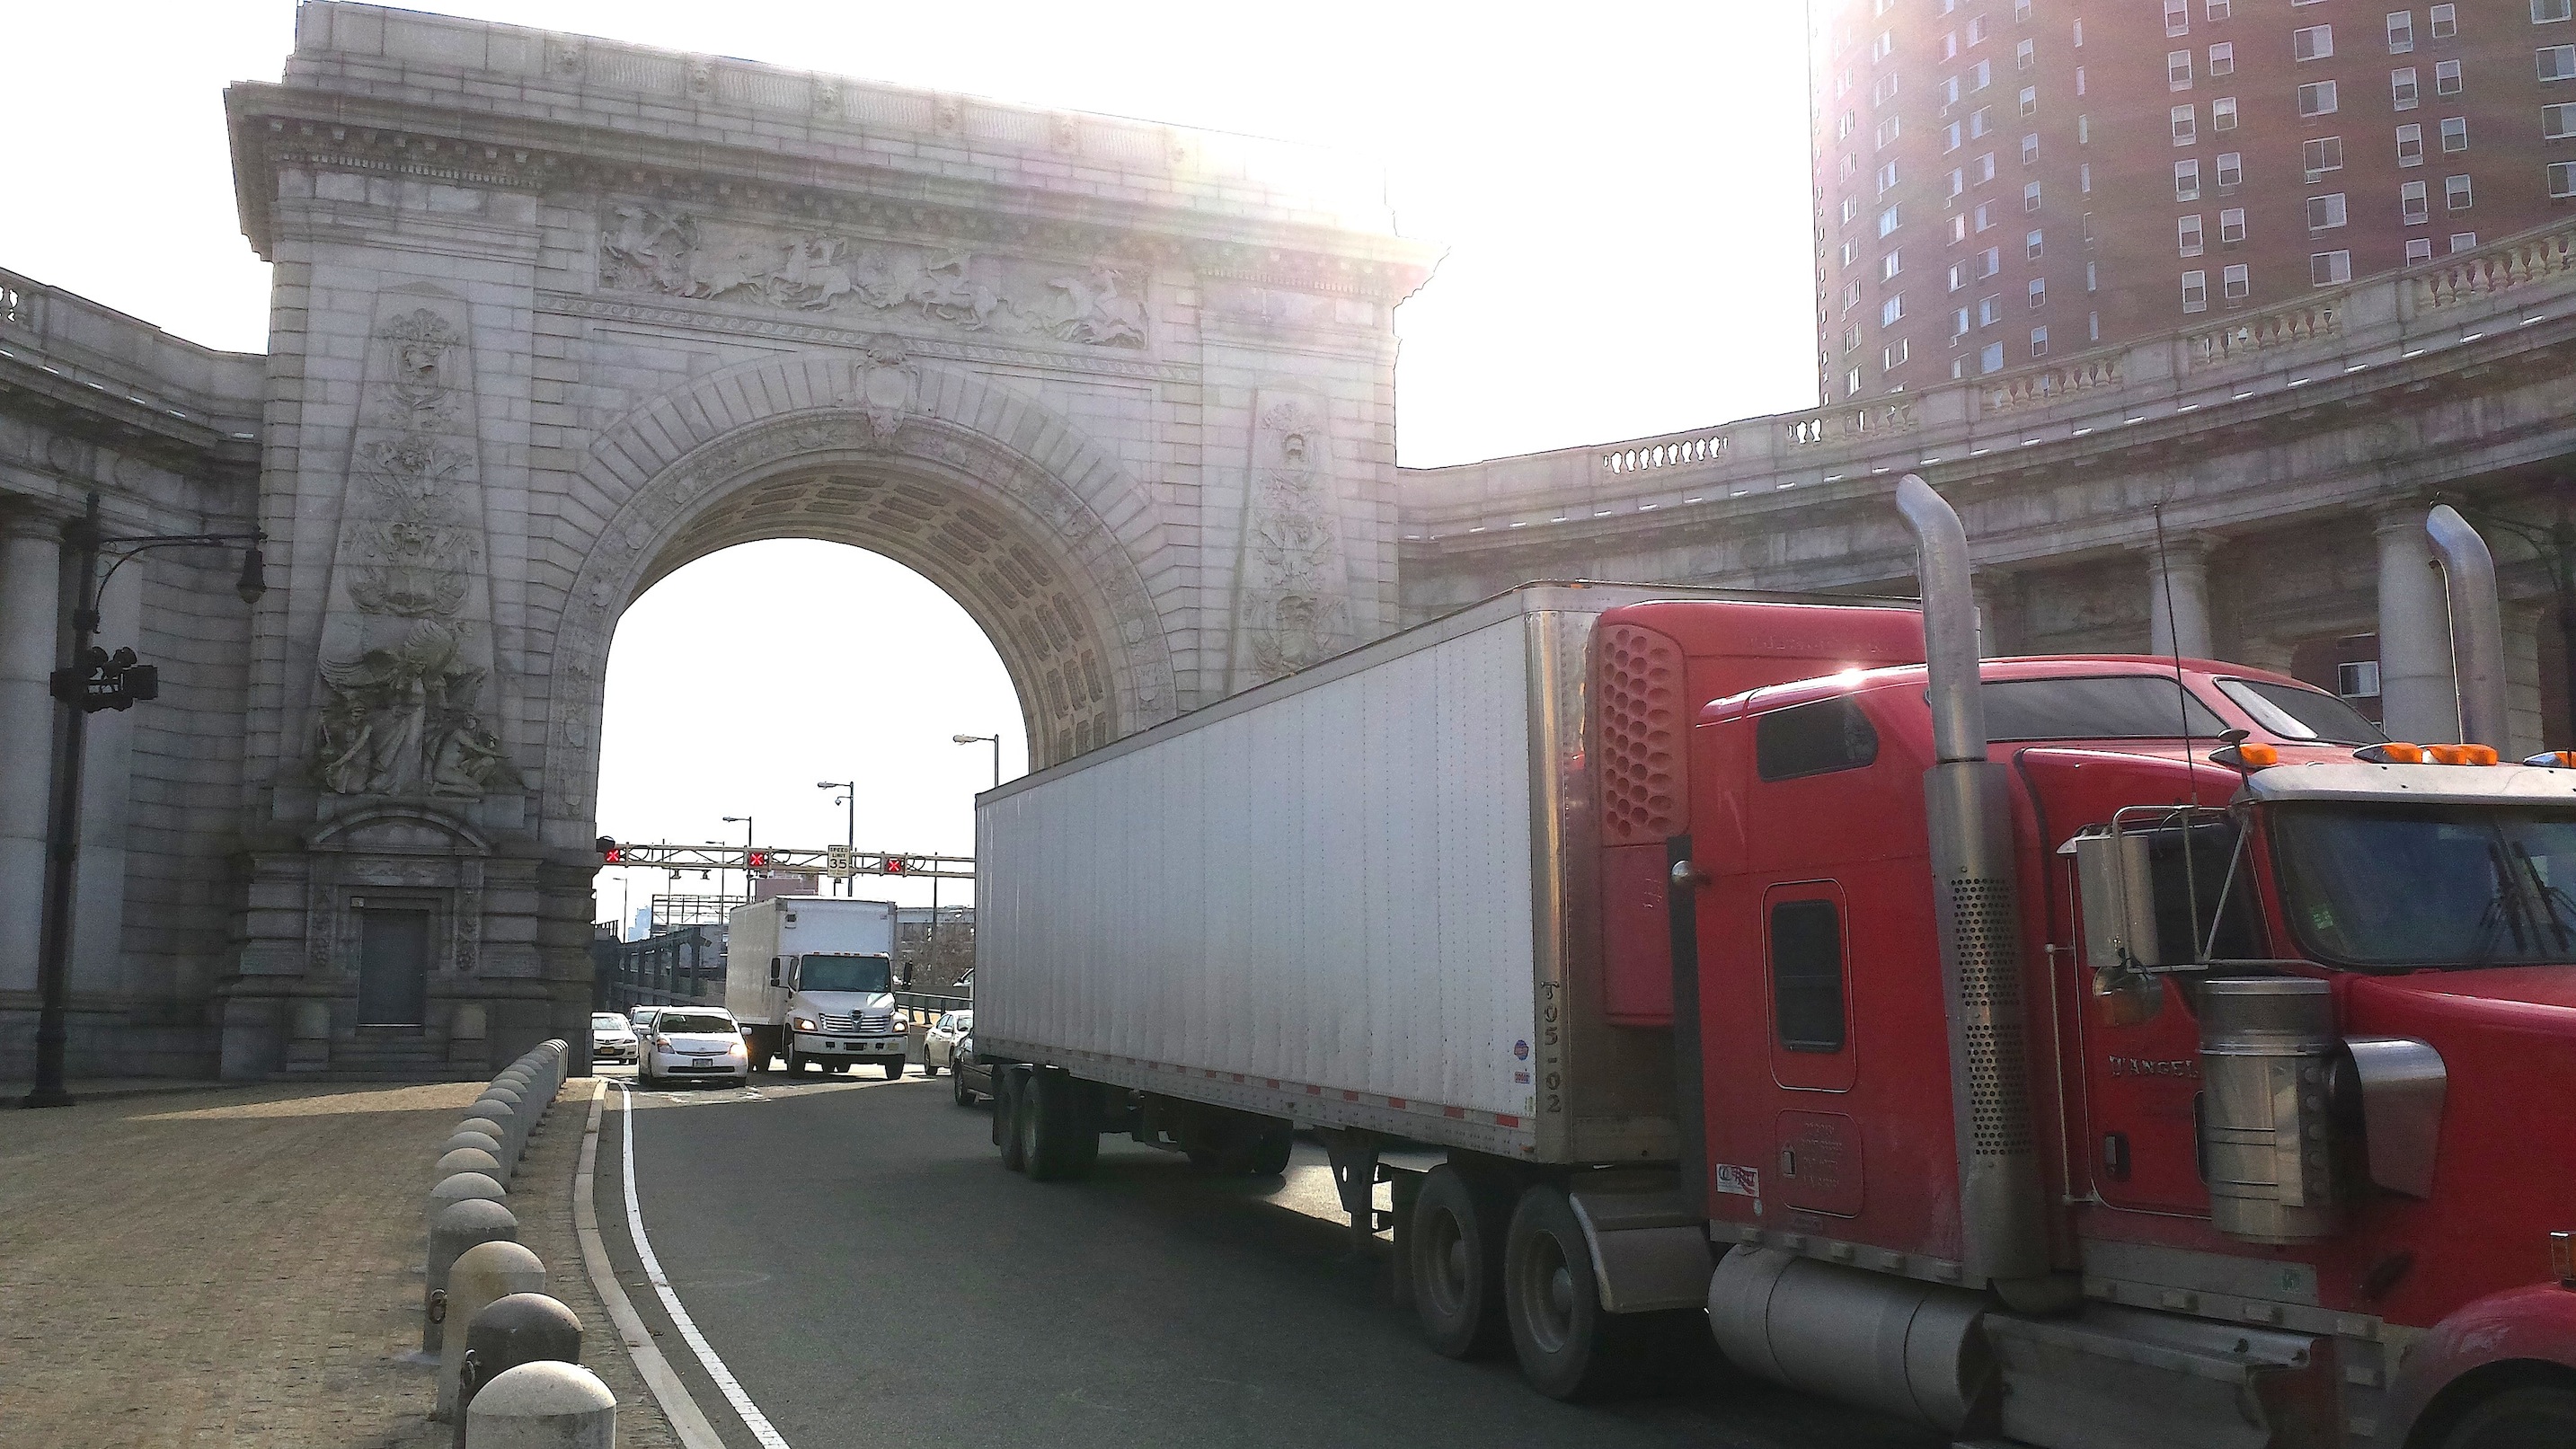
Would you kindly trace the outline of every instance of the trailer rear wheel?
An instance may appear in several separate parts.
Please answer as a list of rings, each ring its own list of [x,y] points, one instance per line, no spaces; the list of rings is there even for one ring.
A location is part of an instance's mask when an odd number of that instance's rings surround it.
[[[1504,1222],[1492,1195],[1478,1189],[1445,1163],[1427,1174],[1414,1209],[1408,1268],[1415,1311],[1434,1350],[1455,1360],[1484,1357],[1498,1351],[1507,1338],[1502,1285]]]
[[[1086,1174],[1097,1155],[1097,1134],[1082,1131],[1088,1114],[1082,1110],[1082,1084],[1058,1071],[1036,1070],[1029,1073],[1021,1095],[1020,1113],[1027,1125],[1022,1148],[1028,1175],[1036,1181],[1076,1180]]]
[[[1247,1165],[1250,1175],[1262,1177],[1273,1177],[1283,1175],[1293,1154],[1294,1130],[1291,1123],[1257,1118],[1261,1124],[1249,1147]]]
[[[1599,1287],[1582,1227],[1561,1189],[1541,1183],[1524,1191],[1509,1225],[1504,1266],[1505,1301],[1513,1345],[1526,1379],[1544,1394],[1564,1401],[1586,1397],[1602,1389],[1616,1365],[1617,1354],[1606,1346],[1614,1331],[1613,1319],[1599,1305]]]
[[[2556,1384],[2532,1384],[2499,1392],[2468,1409],[2441,1441],[2442,1449],[2556,1449],[2576,1442],[2576,1390]]]

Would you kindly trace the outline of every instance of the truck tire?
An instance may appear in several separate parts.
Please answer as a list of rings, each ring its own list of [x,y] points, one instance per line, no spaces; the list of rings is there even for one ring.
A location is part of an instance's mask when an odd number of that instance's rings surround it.
[[[1503,1279],[1505,1306],[1514,1350],[1527,1381],[1541,1392],[1559,1400],[1577,1400],[1601,1392],[1619,1366],[1620,1354],[1609,1342],[1615,1337],[1616,1319],[1600,1307],[1598,1284],[1584,1232],[1561,1188],[1540,1183],[1523,1191],[1507,1231]]]
[[[2576,1389],[2560,1384],[2530,1384],[2498,1392],[2469,1408],[2440,1441],[2441,1449],[2553,1449],[2576,1442]]]
[[[974,1095],[968,1088],[962,1075],[952,1070],[951,1075],[953,1100],[958,1107],[971,1107],[974,1103]]]
[[[1504,1313],[1502,1280],[1505,1222],[1491,1194],[1477,1189],[1452,1167],[1444,1163],[1427,1174],[1415,1208],[1408,1268],[1415,1311],[1431,1347],[1444,1356],[1465,1361],[1497,1353],[1510,1336]]]
[[[1028,1176],[1037,1181],[1071,1181],[1086,1175],[1097,1156],[1097,1135],[1082,1130],[1088,1114],[1082,1110],[1081,1095],[1086,1089],[1080,1082],[1057,1071],[1032,1071],[1020,1110],[1028,1124],[1024,1149]]]
[[[897,1058],[884,1064],[886,1079],[891,1081],[902,1080],[905,1075],[907,1063],[904,1058]]]
[[[1025,1104],[1028,1073],[1018,1068],[997,1067],[993,1075],[996,1094],[994,1110],[995,1139],[1000,1148],[1003,1167],[1010,1171],[1019,1172],[1025,1170],[1025,1125],[1022,1120]]]
[[[784,1034],[780,1053],[786,1072],[791,1075],[801,1074],[806,1061],[796,1051],[792,1034]]]
[[[1250,1142],[1246,1169],[1251,1176],[1274,1177],[1283,1175],[1290,1162],[1294,1145],[1294,1128],[1289,1122],[1266,1119],[1254,1119],[1261,1123]]]

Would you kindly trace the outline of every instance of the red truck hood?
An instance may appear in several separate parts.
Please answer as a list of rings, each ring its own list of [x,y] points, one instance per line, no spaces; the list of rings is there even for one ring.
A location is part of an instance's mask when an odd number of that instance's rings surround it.
[[[2382,1010],[2410,1013],[2427,1009],[2446,1016],[2456,1013],[2493,1025],[2515,1025],[2576,1034],[2576,963],[2415,972],[2406,975],[2355,978],[2351,987],[2351,1006],[2359,1014],[2375,1015]]]

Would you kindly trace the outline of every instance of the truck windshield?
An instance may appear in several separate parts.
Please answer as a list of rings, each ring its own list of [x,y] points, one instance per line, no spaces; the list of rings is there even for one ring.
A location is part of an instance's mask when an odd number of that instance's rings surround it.
[[[2372,803],[2283,805],[2274,817],[2275,850],[2287,916],[2308,952],[2321,960],[2366,970],[2453,968],[2576,961],[2576,904],[2567,887],[2576,884],[2576,811],[2512,807]]]
[[[840,955],[808,954],[802,957],[798,980],[800,989],[806,991],[881,993],[891,990],[889,957],[882,955]]]

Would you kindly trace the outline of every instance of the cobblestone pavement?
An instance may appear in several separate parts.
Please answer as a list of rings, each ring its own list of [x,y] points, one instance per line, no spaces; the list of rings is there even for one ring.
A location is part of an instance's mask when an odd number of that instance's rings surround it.
[[[430,1449],[450,1443],[450,1428],[429,1422],[433,1373],[407,1356],[418,1348],[422,1203],[435,1153],[481,1084],[390,1086],[340,1084],[249,1087],[105,1100],[49,1111],[0,1110],[0,1440],[55,1449]],[[571,1182],[593,1084],[569,1082],[510,1186],[524,1241],[548,1265],[551,1291],[583,1318],[586,1360],[619,1396],[621,1444],[657,1449],[675,1442],[650,1405],[584,1274],[570,1219]]]

